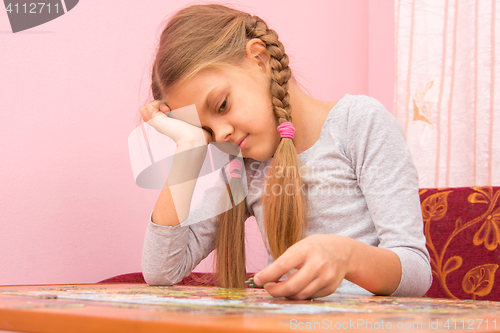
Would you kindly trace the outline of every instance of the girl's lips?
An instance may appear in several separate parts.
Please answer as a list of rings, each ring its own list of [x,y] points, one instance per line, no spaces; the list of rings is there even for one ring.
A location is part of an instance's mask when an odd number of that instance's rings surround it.
[[[242,150],[245,148],[245,147],[248,141],[249,135],[247,135],[242,141],[239,145],[241,151]]]

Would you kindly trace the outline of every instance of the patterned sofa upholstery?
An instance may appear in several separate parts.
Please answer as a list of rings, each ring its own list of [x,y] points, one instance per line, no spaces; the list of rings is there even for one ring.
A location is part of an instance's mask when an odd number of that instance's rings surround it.
[[[500,289],[495,282],[495,277],[500,261],[500,205],[499,201],[500,187],[463,187],[461,188],[427,189],[420,190],[420,195],[424,224],[424,231],[427,241],[426,245],[431,257],[431,263],[434,281],[426,296],[430,297],[487,300],[500,301]]]
[[[431,257],[431,263],[433,274],[433,283],[425,296],[435,298],[471,299],[500,301],[500,288],[495,283],[495,277],[500,261],[500,187],[463,187],[462,188],[420,189],[421,204],[424,223],[424,231],[427,241],[426,245]],[[178,283],[182,285],[214,285],[211,273],[193,273]],[[102,283],[145,283],[142,273],[132,273],[117,276],[99,282]]]

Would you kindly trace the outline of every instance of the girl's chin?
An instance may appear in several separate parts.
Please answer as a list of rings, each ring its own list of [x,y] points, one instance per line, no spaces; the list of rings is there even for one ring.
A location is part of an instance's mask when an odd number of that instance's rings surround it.
[[[244,154],[243,157],[248,157],[260,162],[264,162],[274,157],[274,154],[270,155],[267,155],[263,156],[262,154],[257,156],[253,155],[251,156],[247,153],[248,154]]]

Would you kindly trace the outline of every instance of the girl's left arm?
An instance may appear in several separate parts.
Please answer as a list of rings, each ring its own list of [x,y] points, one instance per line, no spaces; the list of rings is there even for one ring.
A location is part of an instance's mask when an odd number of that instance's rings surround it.
[[[316,234],[305,238],[292,246],[272,264],[257,274],[254,278],[255,283],[260,284],[264,281],[266,290],[275,297],[286,297],[294,299],[301,299],[321,297],[326,296],[334,292],[344,278],[377,295],[390,295],[395,291],[401,280],[402,269],[399,257],[392,250],[371,246],[351,238],[339,235]],[[283,274],[295,268],[299,269],[288,280],[277,283],[267,281],[278,281]]]
[[[379,246],[371,246],[354,239],[338,235],[317,234],[305,238],[292,246],[272,264],[257,274],[254,279],[256,283],[263,283],[270,294],[277,297],[282,296],[300,299],[325,296],[335,291],[344,278],[377,295],[408,296],[422,296],[428,289],[432,281],[429,255],[425,245],[425,241],[418,189],[418,176],[402,128],[396,119],[377,101],[366,96],[356,98],[349,109],[346,139],[346,152],[351,162],[379,239]],[[285,273],[294,268],[298,270],[286,281],[275,283]]]

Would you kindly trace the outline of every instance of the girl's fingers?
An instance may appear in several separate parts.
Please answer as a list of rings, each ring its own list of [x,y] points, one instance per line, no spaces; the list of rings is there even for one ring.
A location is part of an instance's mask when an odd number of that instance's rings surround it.
[[[164,103],[161,103],[160,106],[160,112],[167,113],[171,111],[169,107]]]
[[[326,277],[319,274],[316,279],[307,286],[302,290],[296,294],[288,297],[294,299],[309,299],[327,296],[333,293],[339,286],[343,279],[342,275],[334,272],[335,275],[330,277]],[[324,274],[326,272],[321,272]]]
[[[306,286],[298,292],[292,295],[290,295],[284,296],[290,299],[303,300],[312,298],[315,293],[319,290],[323,289],[325,286],[322,285],[322,280],[318,278],[317,278],[313,280]]]
[[[271,264],[255,275],[254,278],[255,283],[262,286],[269,282],[274,282],[278,281],[284,274],[295,268],[299,268],[305,261],[307,257],[304,251],[301,250],[300,242],[295,244],[289,248],[278,258]]]
[[[174,140],[178,147],[182,145],[185,147],[196,147],[206,145],[211,141],[211,137],[208,132],[201,128],[199,117],[195,105],[191,105],[177,109],[173,113],[178,112],[176,117],[167,116],[171,111],[169,107],[162,101],[156,100],[145,105],[141,110],[141,114],[145,122],[159,132],[169,137]]]
[[[343,279],[343,275],[336,272],[321,270],[318,269],[316,264],[311,263],[307,263],[287,280],[274,283],[269,283],[265,285],[265,289],[274,297],[285,297],[293,299],[307,299],[327,296],[333,293],[339,286]]]
[[[342,281],[343,280],[339,281],[336,281],[329,284],[323,288],[317,291],[311,296],[308,298],[315,298],[324,297],[330,295],[335,292],[335,291],[338,287]]]
[[[164,114],[169,112],[170,110],[168,106],[163,102],[161,101],[156,100],[147,104],[142,108],[141,109],[141,114],[144,121],[147,122],[152,119],[160,113]]]
[[[274,297],[292,297],[297,296],[298,299],[304,299],[310,296],[319,289],[323,287],[318,285],[319,281],[318,279],[320,272],[312,265],[307,263],[294,273],[289,279],[275,283],[269,283],[265,285],[265,289]]]

